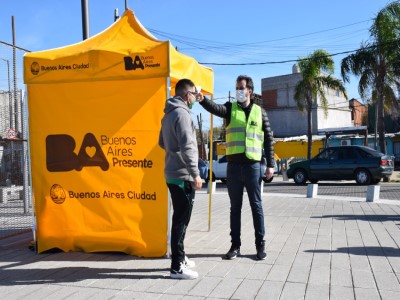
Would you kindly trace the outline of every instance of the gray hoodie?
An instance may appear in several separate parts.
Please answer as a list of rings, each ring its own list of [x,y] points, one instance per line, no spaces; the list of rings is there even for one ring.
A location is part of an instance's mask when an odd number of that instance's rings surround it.
[[[176,179],[180,179],[188,181],[193,181],[193,178],[199,176],[198,163],[198,152],[195,128],[191,116],[190,109],[180,96],[176,96],[167,100],[164,110],[165,115],[162,120],[162,124],[159,139],[159,146],[166,151],[164,173],[166,178]]]

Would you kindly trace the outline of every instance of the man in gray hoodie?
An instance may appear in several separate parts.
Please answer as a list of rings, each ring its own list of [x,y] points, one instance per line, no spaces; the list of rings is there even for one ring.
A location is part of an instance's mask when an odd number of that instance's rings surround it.
[[[171,267],[170,272],[171,278],[182,279],[194,279],[198,277],[198,273],[189,268],[195,266],[194,261],[189,260],[185,254],[184,247],[184,241],[186,230],[190,220],[194,201],[195,191],[201,189],[202,185],[202,180],[200,177],[198,167],[198,152],[195,128],[192,119],[190,110],[195,102],[198,95],[194,83],[188,79],[182,79],[176,84],[175,91],[175,96],[166,101],[159,139],[159,145],[166,151],[164,173],[166,178],[166,182],[171,195],[173,210],[171,234]]]

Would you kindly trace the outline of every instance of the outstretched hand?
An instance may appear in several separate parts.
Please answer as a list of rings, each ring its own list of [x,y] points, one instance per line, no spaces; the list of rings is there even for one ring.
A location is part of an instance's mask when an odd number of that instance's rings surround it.
[[[199,102],[203,101],[204,100],[204,96],[202,92],[198,92],[196,96],[196,100]]]

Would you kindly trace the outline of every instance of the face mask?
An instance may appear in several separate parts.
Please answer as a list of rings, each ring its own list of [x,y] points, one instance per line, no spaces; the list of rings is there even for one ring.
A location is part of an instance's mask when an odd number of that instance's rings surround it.
[[[193,109],[192,108],[196,102],[196,97],[192,95],[194,98],[192,102],[191,100],[188,104],[189,109]]]
[[[246,101],[246,97],[245,92],[244,90],[236,90],[236,98],[237,102],[242,103]]]

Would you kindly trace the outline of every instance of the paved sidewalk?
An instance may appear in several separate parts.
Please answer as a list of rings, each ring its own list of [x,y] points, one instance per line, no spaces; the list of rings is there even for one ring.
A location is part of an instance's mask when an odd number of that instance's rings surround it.
[[[265,193],[263,197],[267,231],[266,240],[268,257],[265,261],[255,261],[254,233],[250,208],[246,195],[242,215],[242,256],[236,260],[228,261],[221,258],[230,247],[229,227],[229,199],[226,193],[217,193],[213,195],[210,232],[208,228],[208,212],[209,204],[208,193],[197,193],[193,215],[186,240],[186,254],[196,262],[200,278],[196,280],[174,280],[169,278],[169,258],[143,259],[123,254],[111,253],[83,253],[79,252],[36,254],[28,249],[31,234],[20,235],[0,241],[0,292],[2,299],[204,299],[387,299],[400,299],[400,206],[382,203],[368,203],[359,199],[316,198],[310,199],[300,195],[281,195]]]

